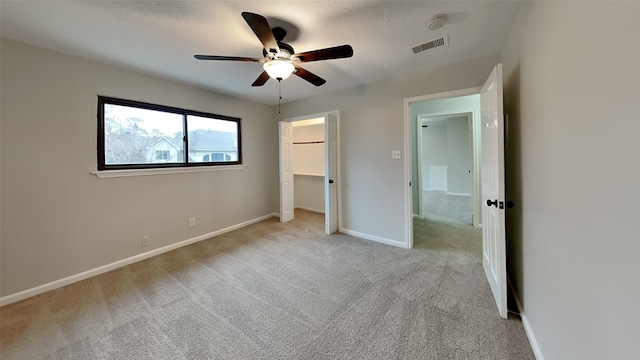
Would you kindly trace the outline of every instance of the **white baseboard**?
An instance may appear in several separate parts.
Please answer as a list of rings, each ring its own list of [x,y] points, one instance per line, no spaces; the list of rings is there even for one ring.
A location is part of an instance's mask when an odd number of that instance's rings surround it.
[[[434,190],[443,192],[442,191],[446,192],[447,195],[460,196],[471,196],[471,194],[469,193],[465,193],[451,192],[443,190]],[[423,188],[423,192],[429,192],[434,191],[433,189],[429,188]]]
[[[25,290],[5,296],[0,298],[0,306],[6,305],[37,295],[107,272],[134,263],[144,260],[163,253],[223,234],[270,218],[276,216],[275,212],[274,214],[270,214],[235,225],[222,229],[169,245],[143,253],[92,269],[84,272],[73,275],[41,285]]]
[[[316,209],[304,206],[296,206],[295,208],[309,211],[323,214],[325,213],[325,209]]]
[[[404,242],[388,239],[372,235],[362,233],[344,228],[340,228],[339,231],[342,233],[353,236],[389,245],[402,248],[409,249],[408,245]]]
[[[523,326],[528,339],[535,357],[538,360],[545,360],[541,350],[538,342],[535,336],[521,304],[520,300],[509,278],[508,280],[508,284],[512,294],[513,294],[516,304],[518,308]]]
[[[472,195],[469,193],[463,193],[451,192],[447,192],[447,195],[458,196],[465,196],[469,197]]]

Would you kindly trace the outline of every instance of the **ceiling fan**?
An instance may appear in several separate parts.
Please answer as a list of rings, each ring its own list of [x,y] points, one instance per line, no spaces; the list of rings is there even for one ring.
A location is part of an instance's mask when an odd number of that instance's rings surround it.
[[[327,81],[301,67],[298,63],[353,57],[353,48],[349,45],[344,45],[300,53],[295,53],[293,47],[281,41],[286,37],[286,31],[278,27],[271,29],[266,18],[258,14],[243,11],[242,16],[264,46],[263,53],[264,58],[257,58],[226,56],[206,55],[193,55],[197,60],[219,60],[253,62],[263,63],[263,73],[253,82],[252,86],[263,86],[269,78],[280,81],[289,77],[292,73],[316,86],[322,86]]]

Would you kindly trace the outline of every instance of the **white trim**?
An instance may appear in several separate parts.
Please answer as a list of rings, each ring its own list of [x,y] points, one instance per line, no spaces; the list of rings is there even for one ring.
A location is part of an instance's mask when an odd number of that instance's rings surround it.
[[[464,196],[469,197],[472,195],[468,193],[446,192],[446,193],[447,195],[458,196]]]
[[[312,123],[316,122],[320,123],[320,118],[322,118],[322,123],[326,123],[327,117],[332,114],[335,114],[337,118],[337,143],[336,154],[337,178],[335,179],[337,194],[337,210],[338,214],[337,219],[339,232],[342,225],[342,216],[343,212],[342,203],[342,192],[341,188],[342,184],[341,173],[341,159],[340,161],[341,153],[340,110],[336,110],[287,118],[283,119],[284,122],[291,122],[295,128],[297,121],[305,125],[310,125],[304,121],[309,121]],[[294,174],[294,180],[296,175],[319,176],[326,177],[326,174],[319,175],[313,174]],[[280,217],[279,212],[276,216]],[[326,211],[322,213],[326,213]]]
[[[241,170],[245,169],[245,165],[222,165],[218,166],[209,166],[170,168],[139,169],[112,170],[98,171],[93,171],[90,173],[101,179],[104,178],[130,177],[137,176],[162,175],[173,174],[190,173],[203,172],[218,171]]]
[[[469,193],[448,192],[447,192],[446,193],[447,195],[462,196],[471,196],[471,194]],[[422,188],[423,192],[430,192],[435,191],[431,188]],[[441,191],[439,190],[434,190],[437,191]]]
[[[314,125],[325,124],[325,117],[323,116],[318,116],[320,117],[309,119],[301,120],[297,120],[293,122],[292,126],[295,127],[305,126]]]
[[[268,219],[277,215],[273,213],[235,225],[222,229],[169,245],[127,258],[86,271],[57,280],[25,290],[5,296],[0,298],[0,306],[4,306],[52,290],[92,277],[99,275],[103,273],[135,263],[161,254],[170,251],[204,240]]]
[[[283,119],[282,121],[289,122],[295,122],[307,120],[311,119],[312,120],[318,118],[322,118],[324,119],[327,115],[332,113],[339,114],[339,110],[335,109],[337,110],[332,110],[330,111],[300,116]]]
[[[535,336],[521,304],[520,300],[513,286],[512,282],[508,278],[508,284],[517,306],[522,323],[526,334],[530,344],[535,357],[538,360],[545,360],[538,342]]]
[[[479,94],[481,90],[481,86],[476,86],[478,87],[473,87],[469,88],[438,93],[408,98],[405,98],[405,102],[410,104],[415,102],[419,102],[431,100],[450,98],[465,96],[470,95]]]
[[[476,112],[477,108],[472,108],[470,109],[457,109],[431,113],[426,113],[417,115],[419,123],[423,121],[427,118],[444,116],[451,115],[463,115],[468,116],[472,115]],[[476,95],[476,94],[465,95],[467,96]]]
[[[418,96],[404,99],[404,143],[405,155],[404,159],[405,197],[405,233],[406,242],[404,247],[409,248],[413,248],[413,209],[412,200],[413,202],[412,186],[408,184],[412,181],[412,158],[411,154],[412,146],[411,129],[413,120],[410,115],[411,113],[410,108],[412,103],[440,99],[457,97],[470,95],[479,94],[481,90],[481,86],[469,88]],[[419,190],[423,184],[418,184]],[[411,185],[416,186],[416,184]]]
[[[341,154],[341,115],[339,110],[335,110],[328,113],[327,116],[330,114],[335,114],[337,118],[336,138],[337,142],[336,154],[337,160],[336,158],[337,176],[336,180],[337,200],[337,207],[338,215],[337,219],[338,223],[338,229],[340,229],[343,222],[342,218],[343,214],[342,199],[342,183]]]
[[[325,210],[323,209],[317,209],[304,206],[295,206],[296,209],[300,209],[317,213],[324,214],[325,214]]]
[[[403,186],[405,189],[404,203],[405,201],[405,232],[404,247],[409,249],[413,248],[413,194],[412,187],[417,186],[419,190],[423,184],[413,184],[412,171],[412,162],[413,158],[412,151],[412,140],[411,135],[412,119],[410,119],[411,110],[410,109],[411,104],[410,99],[404,99],[404,118],[405,120],[403,125],[404,135],[404,174],[404,182]],[[418,182],[422,182],[420,176],[418,176]],[[420,209],[419,214],[422,218],[422,212]],[[420,202],[422,200],[420,196],[419,198]],[[423,206],[420,203],[420,208]]]
[[[417,188],[420,189],[420,187],[424,186],[424,180],[422,167],[423,149],[423,128],[417,124],[421,122],[419,114],[416,118],[416,127],[415,136],[416,142],[415,146],[416,152],[416,157],[415,161],[417,165]],[[417,191],[418,195],[418,213],[420,219],[424,218],[424,198],[423,196],[424,188],[423,191]],[[409,135],[414,126],[412,123],[409,123],[411,129],[409,129]],[[408,139],[409,144],[413,145],[413,138]],[[410,146],[412,156],[414,146],[411,146]],[[413,180],[413,169],[410,175]],[[433,186],[432,181],[429,185]],[[411,110],[409,106],[409,111]],[[413,190],[412,195],[413,197]]]
[[[404,248],[408,249],[409,248],[405,242],[394,240],[384,238],[372,235],[362,233],[344,228],[340,228],[339,231],[344,234],[349,235],[367,240],[369,240],[380,243],[397,247]]]

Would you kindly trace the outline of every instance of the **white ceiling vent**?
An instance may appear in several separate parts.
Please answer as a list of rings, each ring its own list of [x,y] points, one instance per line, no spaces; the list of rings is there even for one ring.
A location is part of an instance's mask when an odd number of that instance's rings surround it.
[[[435,48],[444,46],[448,44],[447,36],[445,35],[441,37],[426,43],[412,47],[413,54],[417,54],[424,51]]]

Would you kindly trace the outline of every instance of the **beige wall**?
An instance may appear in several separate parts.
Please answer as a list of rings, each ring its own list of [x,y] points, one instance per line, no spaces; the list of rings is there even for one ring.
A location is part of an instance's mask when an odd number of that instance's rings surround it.
[[[2,38],[1,49],[1,157],[1,295],[5,296],[149,251],[277,212],[278,206],[273,195],[277,188],[277,129],[273,107],[222,95],[112,67],[8,40]],[[96,117],[97,95],[104,95],[238,117],[242,118],[243,161],[246,167],[241,170],[104,179],[99,179],[89,173],[96,169]],[[141,236],[150,235],[150,247],[141,248]],[[196,217],[197,227],[187,228],[188,217]]]
[[[320,176],[294,175],[294,207],[313,211],[321,213],[325,213],[325,192],[324,186],[325,176]]]
[[[507,197],[517,202],[516,208],[507,212],[509,273],[523,307],[525,321],[539,353],[545,359],[630,359],[638,357],[640,310],[640,237],[637,223],[640,212],[640,105],[638,87],[640,80],[640,2],[532,2],[523,7],[503,51],[506,111],[509,116],[507,143]]]
[[[498,56],[489,56],[440,67],[411,72],[401,72],[393,78],[344,90],[316,96],[312,98],[283,104],[280,119],[290,118],[336,110],[340,110],[340,129],[342,221],[342,228],[383,241],[401,243],[406,242],[405,223],[405,211],[404,160],[391,160],[391,151],[404,149],[404,99],[429,94],[480,86],[498,61]]]

